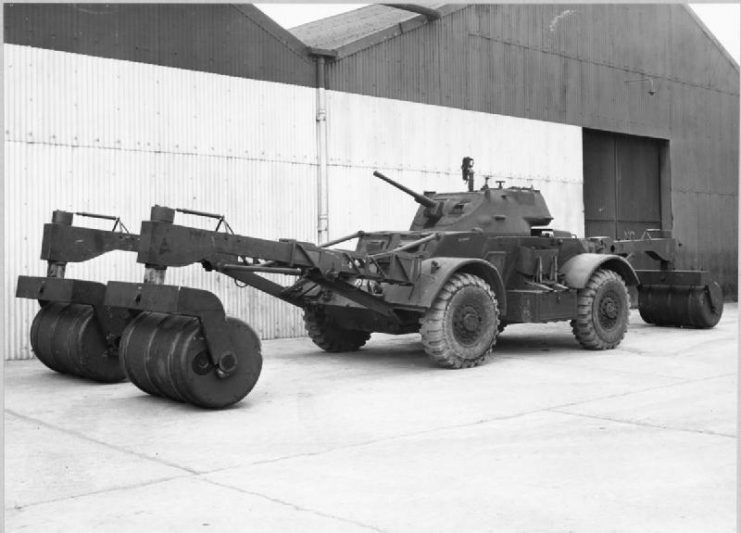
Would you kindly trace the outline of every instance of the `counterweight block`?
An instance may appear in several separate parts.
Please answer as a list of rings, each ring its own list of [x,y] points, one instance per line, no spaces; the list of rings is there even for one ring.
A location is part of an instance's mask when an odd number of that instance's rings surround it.
[[[208,348],[199,319],[191,316],[153,312],[142,312],[127,326],[122,335],[120,346],[120,354],[126,374],[135,385],[146,393],[192,404],[200,407],[216,409],[227,407],[241,400],[250,392],[258,380],[262,367],[261,344],[258,336],[246,323],[231,317],[225,318],[236,361],[236,369],[225,376],[212,364]]]
[[[721,289],[717,282],[712,281],[703,286],[651,285],[641,285],[639,289],[639,311],[643,321],[660,326],[673,326],[705,329],[714,327],[721,318],[723,310],[723,298]]]

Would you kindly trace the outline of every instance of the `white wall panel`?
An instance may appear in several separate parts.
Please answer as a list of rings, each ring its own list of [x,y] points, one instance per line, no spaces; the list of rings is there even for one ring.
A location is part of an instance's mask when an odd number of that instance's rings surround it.
[[[5,289],[8,297],[4,303],[6,359],[30,357],[28,333],[38,306],[34,301],[13,298],[18,274],[45,275],[46,264],[39,259],[43,224],[50,221],[52,209],[118,214],[134,233],[154,204],[189,208],[224,214],[236,232],[267,238],[287,237],[311,241],[315,240],[316,200],[315,92],[308,88],[215,75],[24,47],[5,45]],[[298,309],[250,288],[238,289],[226,276],[204,272],[200,266],[168,270],[167,282],[211,290],[221,298],[228,313],[248,321],[265,338],[296,336],[304,332]],[[67,276],[104,282],[110,280],[139,281],[144,272],[132,253],[115,252],[86,263],[68,265]],[[177,214],[176,221],[200,227],[213,227],[213,221]],[[76,218],[76,224],[109,228],[101,221]],[[290,279],[276,275],[275,281],[287,283]]]
[[[13,298],[18,274],[44,275],[46,266],[39,258],[43,224],[49,220],[53,209],[117,214],[136,232],[153,203],[223,213],[237,232],[267,238],[290,237],[314,242],[316,232],[316,110],[314,89],[10,45],[5,45],[5,287],[8,297],[4,303],[6,359],[30,357],[28,333],[37,303]],[[417,190],[464,190],[459,168],[462,155],[475,156],[478,185],[486,174],[514,185],[534,186],[543,190],[558,228],[583,233],[581,129],[575,127],[329,91],[328,96],[330,235],[331,239],[361,229],[407,229],[417,205],[406,196],[370,175],[377,168]],[[212,290],[223,300],[227,312],[251,323],[264,338],[302,335],[303,331],[299,310],[252,289],[237,289],[229,278],[193,267],[169,270],[167,282]],[[68,268],[68,276],[104,282],[110,280],[139,281],[144,270],[132,254],[117,252]],[[210,221],[177,214],[181,223],[212,228]],[[99,221],[77,219],[78,224],[107,227]],[[285,283],[291,280],[277,276],[274,280]]]
[[[315,163],[314,89],[304,87],[231,77],[125,61],[121,61],[13,45],[6,45],[5,49],[6,95],[6,140],[119,149],[198,154],[202,155],[286,161],[311,164]]]
[[[496,186],[495,180],[504,179],[507,185],[533,186],[543,191],[554,220],[553,226],[583,236],[584,228],[582,185],[583,181],[581,128],[566,125],[330,91],[328,120],[330,165],[330,237],[334,238],[361,229],[407,229],[417,206],[410,198],[372,176],[372,170],[377,169],[416,190],[461,191],[466,189],[461,179],[460,165],[463,156],[474,156],[477,187],[483,184],[483,176],[491,175],[490,186]]]

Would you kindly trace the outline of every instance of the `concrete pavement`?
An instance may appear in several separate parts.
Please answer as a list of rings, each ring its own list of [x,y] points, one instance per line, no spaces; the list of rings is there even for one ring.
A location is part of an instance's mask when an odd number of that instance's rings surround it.
[[[365,349],[352,354],[325,354],[305,338],[263,342],[264,368],[256,389],[236,407],[213,413],[145,395],[129,383],[99,385],[49,372],[37,360],[5,363],[5,531],[297,531],[712,532],[735,531],[737,367],[737,304],[727,304],[721,324],[711,331],[659,328],[644,324],[634,311],[627,337],[617,351],[595,352],[580,350],[566,323],[509,326],[501,336],[494,356],[485,366],[455,372],[430,366],[415,335],[396,337],[375,334]]]

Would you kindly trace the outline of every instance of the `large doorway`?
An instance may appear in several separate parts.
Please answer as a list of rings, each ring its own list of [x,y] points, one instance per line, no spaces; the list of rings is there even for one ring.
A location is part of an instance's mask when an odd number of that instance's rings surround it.
[[[595,130],[583,129],[585,236],[607,236],[618,239],[641,237],[646,229],[669,229],[662,227],[662,180],[665,184],[668,177],[662,179],[662,173],[666,172],[662,163],[666,159],[667,141]]]

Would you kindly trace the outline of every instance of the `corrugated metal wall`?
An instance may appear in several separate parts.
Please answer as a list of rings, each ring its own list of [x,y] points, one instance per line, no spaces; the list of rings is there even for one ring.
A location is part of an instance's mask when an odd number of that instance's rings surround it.
[[[575,125],[595,129],[669,140],[672,193],[670,200],[675,235],[684,243],[680,256],[680,267],[709,269],[730,295],[737,292],[739,117],[739,73],[684,6],[643,4],[605,5],[516,5],[476,4],[393,38],[370,46],[329,65],[328,84],[332,90]],[[649,82],[630,81],[649,77],[654,81],[655,95],[649,94]],[[733,233],[717,231],[719,221]]]
[[[268,238],[290,237],[310,241],[315,240],[316,202],[315,93],[311,88],[209,74],[13,45],[5,45],[5,289],[7,296],[4,307],[6,357],[12,359],[29,357],[28,330],[38,305],[32,301],[13,298],[18,274],[45,275],[45,264],[39,259],[43,223],[49,221],[53,208],[120,215],[134,232],[153,204],[191,208],[224,214],[237,232]],[[265,339],[303,334],[299,310],[251,289],[237,289],[227,277],[205,273],[199,266],[169,270],[168,282],[213,290],[223,301],[227,312],[249,321]],[[87,263],[69,265],[68,276],[103,281],[112,280],[139,281],[144,267],[135,262],[135,255],[116,252]],[[210,221],[180,214],[177,219],[195,226],[212,227]],[[107,227],[87,219],[76,219],[82,226]]]
[[[581,128],[558,124],[352,94],[328,91],[330,203],[330,236],[334,238],[360,230],[408,229],[418,205],[409,197],[371,175],[375,168],[417,190],[465,191],[460,169],[462,156],[474,156],[477,188],[484,184],[484,176],[491,176],[490,186],[497,187],[496,180],[506,180],[506,185],[533,186],[544,191],[554,220],[554,226],[583,236],[584,226],[582,194],[582,145]]]
[[[54,209],[117,214],[135,231],[153,203],[223,213],[238,232],[266,238],[292,237],[313,242],[316,228],[316,194],[315,93],[312,89],[12,45],[5,46],[6,100],[6,220],[5,290],[12,296],[18,274],[44,275],[46,266],[40,259],[41,229]],[[474,155],[479,186],[486,175],[516,185],[540,187],[547,194],[556,227],[582,233],[581,128],[536,121],[329,91],[328,95],[330,199],[330,238],[362,229],[407,229],[417,205],[409,197],[370,176],[378,168],[418,190],[463,190],[459,160],[465,155]],[[229,279],[193,266],[168,271],[168,282],[213,290],[222,300],[228,312],[247,320],[266,338],[302,335],[303,327],[297,309],[251,289],[237,289]],[[100,281],[141,279],[143,268],[131,253],[115,252],[86,263],[69,265],[68,276]],[[10,298],[5,302],[6,352],[11,359],[29,357],[28,331],[37,307],[36,302]],[[178,215],[185,224],[212,228],[210,221]],[[103,223],[77,218],[77,224],[107,227]]]
[[[545,191],[557,226],[581,234],[583,227],[580,126],[669,139],[675,233],[685,243],[681,266],[711,269],[727,290],[736,291],[738,210],[738,75],[682,6],[474,5],[329,65],[330,237],[359,230],[406,228],[416,205],[395,190],[370,176],[376,167],[418,189],[460,190],[460,157],[475,156],[477,176],[514,177],[509,183],[537,186]],[[223,5],[187,7],[176,20],[168,15],[179,6],[58,7],[6,5],[6,39],[49,48],[80,47],[73,50],[100,57],[124,57],[137,63],[11,45],[5,47],[6,101],[5,290],[6,355],[14,358],[28,355],[26,335],[36,304],[11,298],[18,273],[45,273],[39,255],[41,228],[54,208],[117,213],[135,229],[154,202],[225,213],[239,232],[271,238],[288,237],[314,241],[316,217],[315,95],[312,88],[244,79],[254,77],[308,86],[313,83],[313,64],[287,36],[254,13]],[[230,312],[251,321],[265,338],[303,333],[296,310],[249,289],[235,291],[226,279],[191,268],[171,272],[168,281],[215,290]],[[70,266],[69,275],[91,279],[139,280],[142,270],[130,255],[112,254],[87,264]],[[644,83],[624,83],[642,75],[654,79],[657,94],[650,96]],[[717,231],[719,220],[735,234]],[[49,15],[53,9],[66,10],[61,18]],[[194,69],[179,70],[149,63]],[[203,224],[190,216],[185,223]]]

